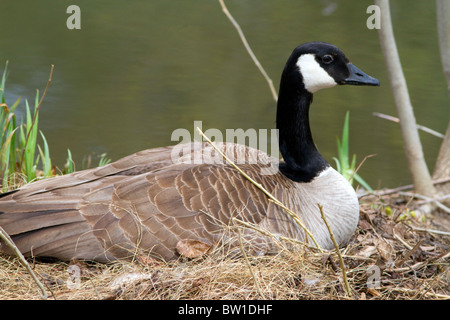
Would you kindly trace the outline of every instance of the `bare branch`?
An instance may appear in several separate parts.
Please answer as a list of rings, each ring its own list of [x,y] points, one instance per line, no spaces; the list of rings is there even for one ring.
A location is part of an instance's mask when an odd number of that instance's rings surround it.
[[[417,129],[421,130],[435,136],[439,138],[444,138],[444,134],[441,133],[424,126],[417,124]],[[376,112],[373,112],[373,116],[374,115],[380,118],[388,120],[393,122],[400,123],[400,119],[399,118],[384,114]]]
[[[447,82],[448,91],[450,96],[450,2],[447,0],[436,0],[437,16],[437,21],[438,37],[440,50],[443,69]]]
[[[250,47],[242,30],[239,25],[230,13],[227,8],[223,0],[219,0],[219,2],[221,6],[224,13],[236,29],[246,49],[253,61],[260,71],[264,77],[268,84],[271,91],[273,97],[276,102],[278,98],[278,97],[277,93],[274,87],[273,82],[269,76],[267,74]]]
[[[2,227],[0,225],[0,239],[2,239],[11,249],[16,255],[18,258],[20,262],[27,270],[39,288],[39,292],[41,296],[42,299],[46,300],[47,298],[47,293],[45,289],[43,284],[41,283],[32,269],[20,251],[14,243],[10,237]]]
[[[319,209],[321,214],[321,216],[328,230],[330,235],[330,239],[331,239],[335,247],[339,260],[342,274],[345,285],[346,290],[349,297],[352,297],[352,294],[351,289],[348,282],[346,270],[345,265],[343,261],[341,253],[339,249],[339,245],[338,245],[331,228],[327,220],[323,211],[323,208],[321,204],[318,204]]]

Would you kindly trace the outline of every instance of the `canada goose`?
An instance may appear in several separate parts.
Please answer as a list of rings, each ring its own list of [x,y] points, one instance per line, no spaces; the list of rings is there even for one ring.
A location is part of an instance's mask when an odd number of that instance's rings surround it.
[[[32,183],[10,192],[0,195],[0,223],[24,255],[52,257],[63,260],[84,259],[105,262],[144,254],[168,260],[178,258],[177,243],[186,240],[195,240],[212,245],[224,240],[224,225],[229,224],[232,217],[254,224],[273,233],[305,241],[304,231],[279,207],[267,199],[265,195],[235,169],[225,162],[194,164],[183,157],[173,158],[173,146],[141,151],[105,166]],[[338,244],[345,244],[355,231],[359,216],[359,207],[357,197],[351,185],[326,162],[314,145],[309,124],[309,109],[314,93],[320,89],[340,85],[379,85],[379,81],[367,75],[352,64],[336,46],[321,42],[309,42],[295,48],[288,60],[282,73],[277,104],[276,124],[279,131],[279,147],[284,160],[273,174],[260,175],[261,165],[250,160],[279,161],[261,151],[237,144],[223,143],[218,146],[227,154],[247,158],[240,168],[296,213],[311,232],[321,247],[331,249],[333,245],[316,204],[321,204]],[[200,154],[210,160],[212,148],[208,143],[191,143],[188,159]],[[250,229],[242,234],[253,239],[263,252],[272,246],[270,239]],[[1,242],[0,252],[11,254],[11,250]]]

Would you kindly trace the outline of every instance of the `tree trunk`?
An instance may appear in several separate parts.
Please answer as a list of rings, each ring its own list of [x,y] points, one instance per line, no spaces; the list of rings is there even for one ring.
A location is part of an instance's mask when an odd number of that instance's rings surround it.
[[[410,173],[414,187],[416,193],[430,197],[434,197],[436,190],[433,185],[430,174],[426,165],[413,111],[408,91],[406,81],[402,69],[399,56],[396,45],[392,27],[389,4],[389,0],[375,0],[375,4],[380,7],[381,15],[381,27],[379,31],[380,44],[384,56],[395,103],[401,127],[404,148]]]
[[[438,155],[435,167],[433,174],[433,180],[441,180],[450,179],[450,124],[449,124],[442,144]],[[438,184],[436,187],[439,193],[444,194],[450,194],[450,181],[446,181],[448,182]]]
[[[437,20],[438,38],[441,57],[444,72],[447,82],[448,91],[450,96],[450,1],[446,0],[436,0],[437,16]]]
[[[438,36],[441,58],[443,69],[447,82],[448,92],[450,97],[450,0],[436,0],[437,14],[437,20]],[[445,136],[438,155],[433,175],[434,180],[446,179],[450,178],[450,121]],[[440,193],[445,194],[450,194],[450,182],[446,182],[438,185],[437,188]]]

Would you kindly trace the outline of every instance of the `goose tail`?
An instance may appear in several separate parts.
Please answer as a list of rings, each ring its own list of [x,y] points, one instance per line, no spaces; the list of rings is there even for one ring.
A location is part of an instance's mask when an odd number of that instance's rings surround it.
[[[93,234],[90,226],[77,209],[77,200],[61,202],[56,199],[51,200],[44,194],[28,195],[27,200],[23,201],[22,192],[16,190],[0,195],[0,225],[10,237],[15,245],[25,257],[51,257],[63,260],[81,259],[105,262],[115,259],[108,255]],[[8,243],[2,239],[0,243],[0,253],[13,255],[14,251]],[[22,201],[17,201],[20,197]]]

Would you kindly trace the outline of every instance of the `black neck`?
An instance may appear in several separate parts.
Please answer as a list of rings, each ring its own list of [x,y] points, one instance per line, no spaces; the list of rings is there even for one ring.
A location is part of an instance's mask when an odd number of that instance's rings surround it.
[[[312,138],[309,121],[309,108],[312,101],[313,95],[303,88],[299,89],[298,86],[289,85],[287,80],[282,78],[278,101],[276,122],[279,135],[279,148],[285,162],[280,164],[280,171],[292,180],[299,182],[309,182],[329,165],[317,150]]]

